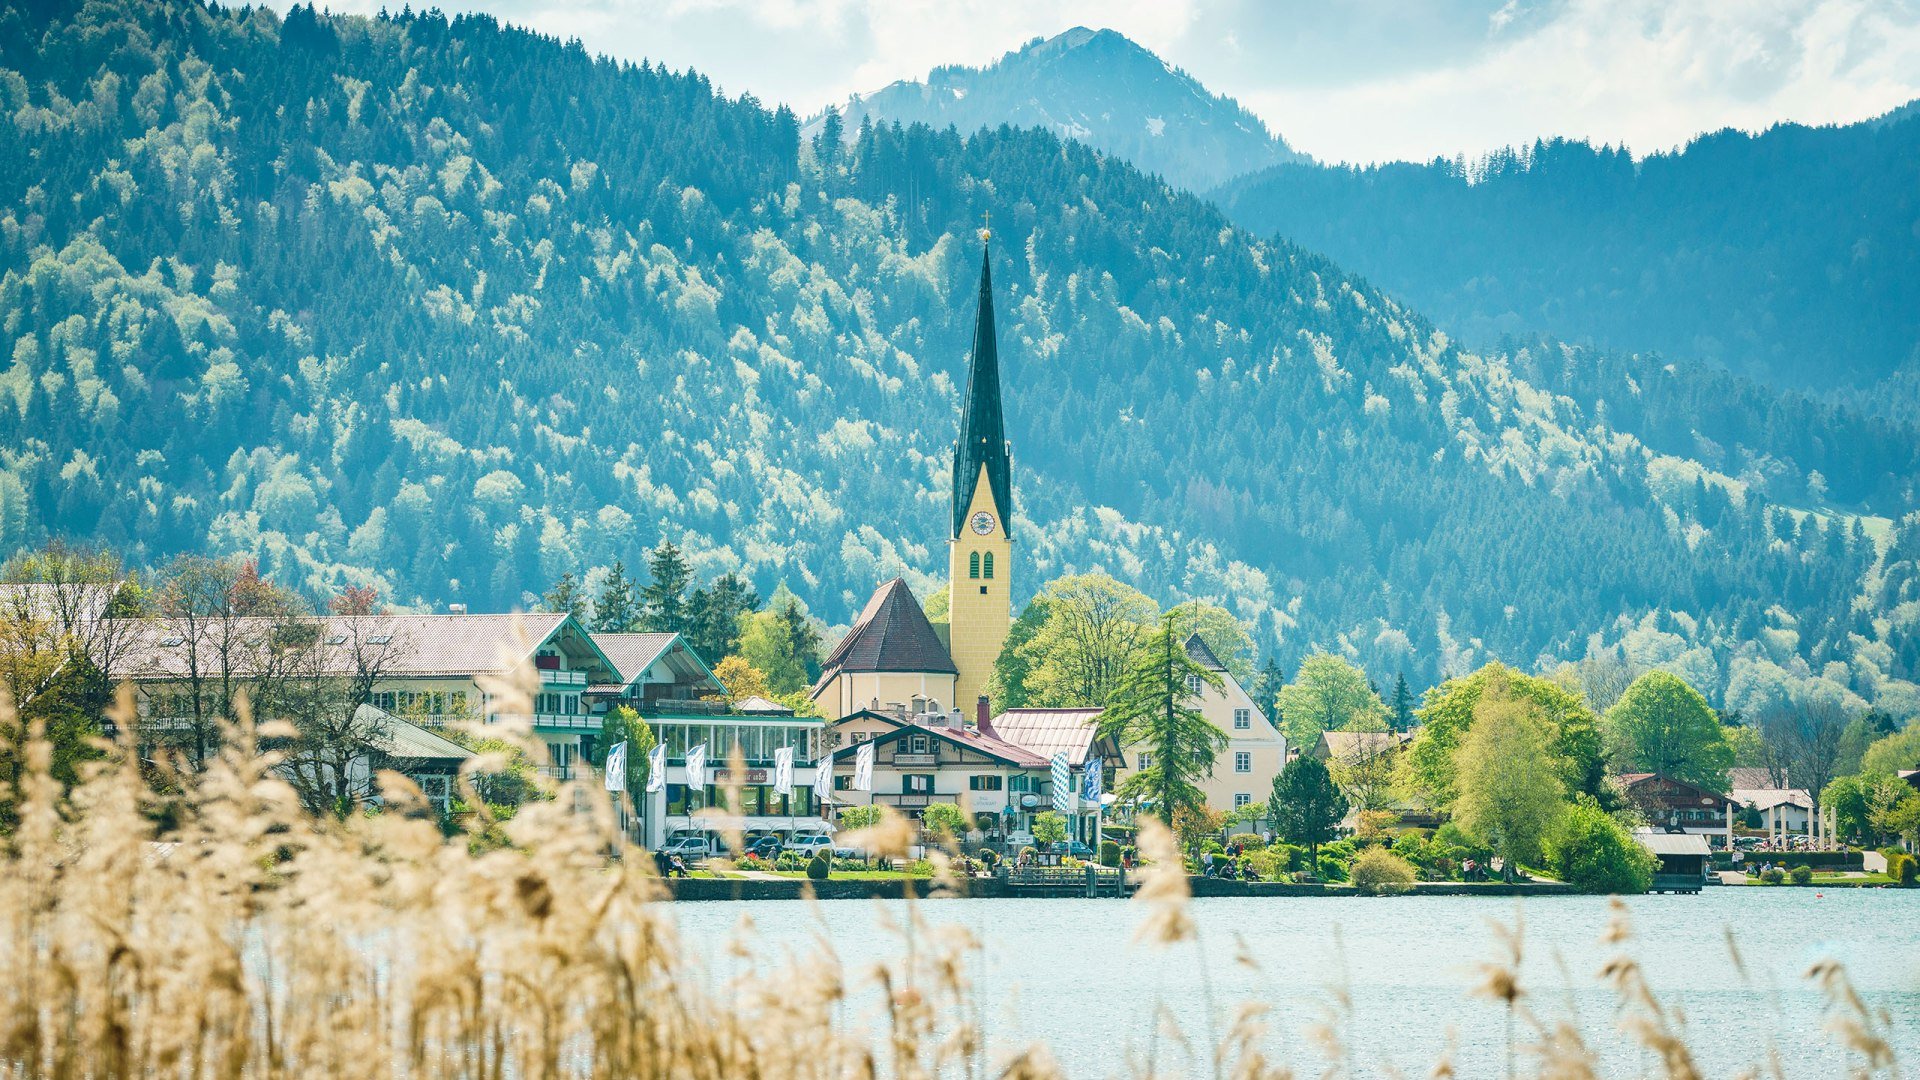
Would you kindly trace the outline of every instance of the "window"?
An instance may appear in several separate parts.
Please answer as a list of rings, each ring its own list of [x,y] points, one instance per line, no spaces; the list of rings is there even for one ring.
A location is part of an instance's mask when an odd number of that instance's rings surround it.
[[[994,576],[994,557],[993,553],[989,552],[984,555],[984,577],[991,580]]]
[[[911,754],[926,754],[931,753],[930,736],[922,734],[916,734],[909,737],[907,752]]]
[[[1139,752],[1137,759],[1137,768],[1143,770],[1151,767],[1151,755],[1146,752]]]
[[[873,734],[869,732],[853,732],[853,742],[857,744],[869,741]]]
[[[1235,772],[1248,773],[1252,771],[1251,752],[1235,752],[1234,765]]]
[[[979,552],[972,552],[969,557],[969,577],[976,579],[981,578],[981,560]]]
[[[903,778],[903,792],[910,794],[930,794],[933,789],[933,776],[929,774],[905,774]]]
[[[1029,774],[1019,774],[1011,777],[1008,782],[1008,790],[1017,793],[1033,793],[1039,791],[1039,784],[1037,778]]]
[[[1187,690],[1191,694],[1199,694],[1202,684],[1202,680],[1200,676],[1196,675],[1189,675],[1186,679]]]
[[[974,775],[969,777],[969,789],[973,791],[1002,791],[1002,777],[998,775]]]
[[[1236,708],[1233,712],[1233,727],[1237,730],[1249,730],[1251,726],[1250,719],[1250,710],[1245,708]]]
[[[1235,793],[1233,796],[1233,808],[1238,809],[1246,807],[1251,803],[1252,799],[1251,795],[1247,793]]]

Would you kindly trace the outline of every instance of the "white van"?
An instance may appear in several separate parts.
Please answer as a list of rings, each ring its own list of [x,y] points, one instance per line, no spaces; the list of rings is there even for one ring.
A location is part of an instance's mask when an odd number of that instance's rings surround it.
[[[824,833],[814,832],[810,833],[795,833],[784,845],[785,850],[809,857],[815,854],[831,852],[833,845],[831,837]]]
[[[690,861],[712,857],[718,852],[718,845],[715,839],[705,833],[683,833],[669,839],[660,850],[662,855],[675,856]]]

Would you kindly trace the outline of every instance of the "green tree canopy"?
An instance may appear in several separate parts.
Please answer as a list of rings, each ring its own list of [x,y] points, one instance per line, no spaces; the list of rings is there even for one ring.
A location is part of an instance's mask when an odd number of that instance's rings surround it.
[[[542,605],[547,612],[570,615],[583,622],[589,619],[589,599],[577,582],[571,571],[562,573],[542,598]]]
[[[1044,586],[1043,622],[1017,653],[1028,666],[1023,681],[1027,691],[1027,705],[1038,707],[1096,707],[1108,704],[1144,641],[1151,635],[1158,609],[1154,602],[1136,589],[1098,572],[1056,579]]]
[[[1267,803],[1269,821],[1277,833],[1293,843],[1307,845],[1311,860],[1317,868],[1319,846],[1331,839],[1349,809],[1349,804],[1323,762],[1307,754],[1302,754],[1288,762],[1273,782],[1271,796]]]
[[[688,627],[685,633],[687,644],[699,656],[711,664],[739,650],[740,618],[759,607],[760,599],[751,584],[730,570],[708,585],[694,590],[688,601]]]
[[[1068,830],[1065,818],[1058,811],[1048,810],[1035,815],[1032,825],[1032,832],[1037,845],[1048,845],[1065,841],[1068,835]]]
[[[1587,793],[1601,799],[1603,808],[1614,795],[1606,788],[1598,721],[1580,695],[1547,679],[1528,676],[1494,662],[1466,677],[1449,680],[1428,694],[1424,706],[1415,713],[1423,722],[1405,758],[1411,784],[1431,805],[1442,810],[1452,806],[1457,794],[1455,753],[1474,722],[1476,707],[1485,693],[1496,687],[1500,695],[1532,703],[1547,726],[1551,736],[1547,749],[1558,768],[1560,780],[1568,791]]]
[[[775,592],[766,609],[741,617],[738,655],[765,674],[768,685],[776,695],[787,695],[807,689],[819,673],[821,633],[802,602],[782,584]]]
[[[1609,753],[1618,771],[1654,772],[1722,792],[1727,791],[1727,770],[1733,765],[1734,749],[1717,715],[1702,696],[1678,676],[1656,669],[1639,676],[1604,715],[1603,728]]]
[[[596,749],[602,768],[611,749],[623,741],[627,743],[625,774],[627,798],[637,802],[642,798],[649,776],[649,755],[658,741],[651,727],[633,708],[619,704],[604,713]]]
[[[1545,859],[1555,876],[1583,892],[1621,895],[1645,893],[1650,887],[1658,860],[1641,844],[1634,839],[1626,827],[1588,800],[1571,806],[1546,841]]]
[[[1413,697],[1403,672],[1396,675],[1395,684],[1389,704],[1391,730],[1397,732],[1407,732],[1412,730],[1415,720]]]
[[[1341,657],[1319,651],[1302,662],[1293,681],[1279,692],[1277,702],[1281,725],[1291,745],[1304,753],[1310,752],[1324,730],[1386,730],[1387,710],[1369,684],[1365,674]]]
[[[1863,754],[1859,772],[1871,775],[1896,775],[1902,771],[1920,769],[1920,721],[1914,721],[1904,730],[1874,741]]]
[[[961,835],[965,828],[966,814],[954,803],[939,802],[930,804],[923,809],[920,820],[923,827],[933,837],[946,840],[955,839]]]
[[[658,546],[649,553],[648,562],[650,581],[640,592],[641,622],[645,629],[652,632],[685,633],[689,628],[687,591],[692,579],[691,567],[680,549],[670,540],[663,538]]]
[[[637,629],[640,614],[633,583],[626,573],[623,560],[616,559],[603,584],[593,607],[593,630],[605,633],[625,633]]]
[[[1228,735],[1193,707],[1199,696],[1190,686],[1223,687],[1221,676],[1193,661],[1184,646],[1185,633],[1170,612],[1134,655],[1099,720],[1099,733],[1145,755],[1147,763],[1131,772],[1116,793],[1121,798],[1144,804],[1170,824],[1179,811],[1206,806],[1199,782],[1211,774],[1217,755],[1228,743]]]
[[[1497,682],[1475,702],[1472,721],[1454,756],[1458,793],[1453,805],[1454,821],[1505,860],[1505,874],[1510,881],[1521,863],[1538,863],[1545,841],[1564,809],[1565,788],[1551,747],[1555,736],[1535,701],[1514,695]]]
[[[1188,600],[1169,609],[1191,633],[1198,633],[1208,647],[1242,686],[1251,686],[1255,673],[1255,646],[1246,624],[1225,608],[1209,600]]]

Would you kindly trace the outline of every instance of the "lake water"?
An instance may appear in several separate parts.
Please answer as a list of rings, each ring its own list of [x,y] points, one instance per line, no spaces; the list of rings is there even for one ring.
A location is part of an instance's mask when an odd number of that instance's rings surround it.
[[[1548,1018],[1572,1018],[1599,1055],[1602,1076],[1648,1076],[1654,1062],[1616,1032],[1616,997],[1597,977],[1604,962],[1622,949],[1599,942],[1610,914],[1605,898],[1408,898],[1203,899],[1192,902],[1202,940],[1159,951],[1128,943],[1141,916],[1137,905],[1113,899],[939,900],[922,903],[930,922],[964,926],[980,938],[982,953],[971,969],[997,1060],[1038,1039],[1075,1078],[1126,1075],[1129,1058],[1144,1052],[1156,1002],[1166,1007],[1191,1038],[1207,1043],[1209,993],[1219,1031],[1231,1020],[1233,1004],[1252,999],[1272,1006],[1270,1055],[1311,1077],[1330,1063],[1308,1028],[1332,1020],[1356,1074],[1423,1076],[1447,1053],[1461,1077],[1501,1076],[1506,1062],[1505,1011],[1469,994],[1481,964],[1501,955],[1491,923],[1525,924],[1522,980],[1534,1010]],[[1908,1073],[1920,1068],[1920,891],[1727,888],[1691,896],[1649,896],[1628,900],[1634,936],[1623,948],[1641,963],[1659,1000],[1684,1014],[1687,1039],[1705,1076],[1729,1076],[1762,1061],[1773,1046],[1789,1078],[1840,1076],[1852,1059],[1824,1033],[1824,999],[1803,975],[1813,960],[1838,959],[1868,1004],[1889,1012],[1891,1038]],[[752,920],[762,957],[810,951],[822,919],[851,979],[903,950],[877,903],[769,901],[678,904],[673,910],[684,934],[714,972],[736,970],[724,947],[746,916]],[[1205,1075],[1205,1061],[1188,1062],[1159,1041],[1163,1073]],[[1260,969],[1234,962],[1241,941]],[[1726,942],[1730,929],[1740,950],[1744,976]]]

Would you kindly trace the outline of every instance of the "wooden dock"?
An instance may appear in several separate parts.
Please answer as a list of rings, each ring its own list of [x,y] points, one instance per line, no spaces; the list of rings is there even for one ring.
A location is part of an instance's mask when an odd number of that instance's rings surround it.
[[[1120,869],[1100,866],[1088,865],[1083,867],[1039,866],[1010,868],[1003,879],[1009,895],[1023,896],[1095,897],[1104,896],[1124,897],[1132,886]]]

